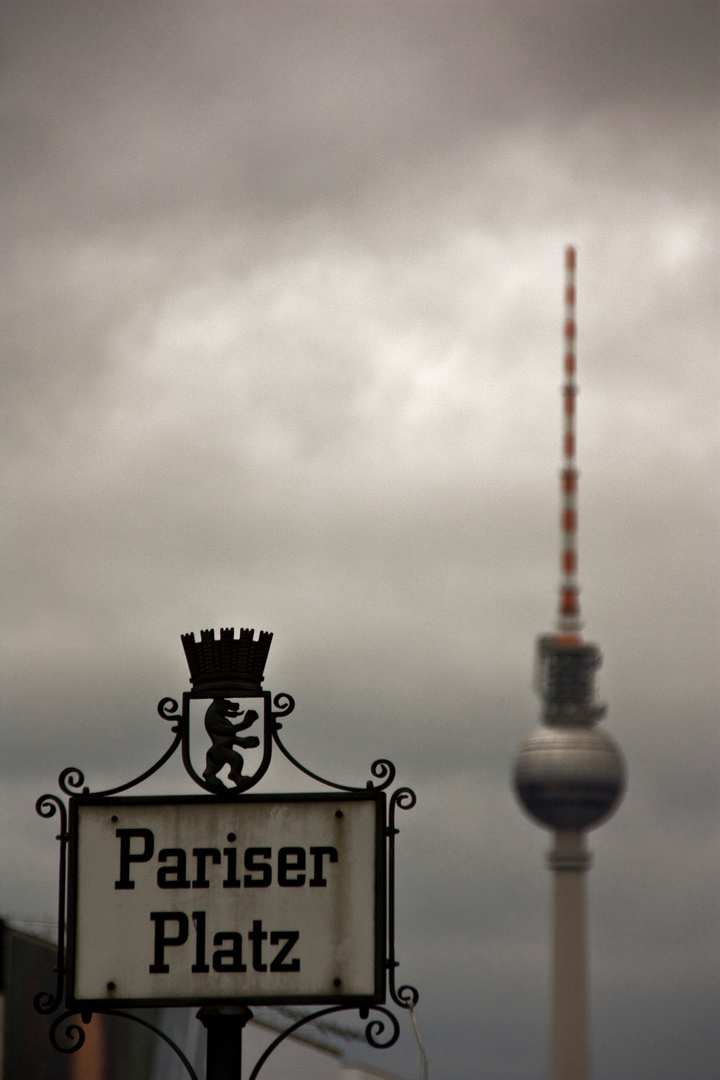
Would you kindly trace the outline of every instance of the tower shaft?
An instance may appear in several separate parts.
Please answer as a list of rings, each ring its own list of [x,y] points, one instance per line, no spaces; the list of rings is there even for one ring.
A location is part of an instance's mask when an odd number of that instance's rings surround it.
[[[548,862],[553,872],[553,883],[552,1006],[550,1050],[550,1080],[590,1080],[590,1018],[588,986],[588,949],[586,872],[591,864],[591,858],[587,852],[584,831],[560,831],[555,834],[555,844],[548,856]]]

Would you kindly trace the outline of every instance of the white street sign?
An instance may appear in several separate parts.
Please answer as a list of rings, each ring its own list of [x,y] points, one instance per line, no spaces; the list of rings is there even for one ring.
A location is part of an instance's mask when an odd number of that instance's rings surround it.
[[[78,1004],[187,1004],[213,1001],[370,1003],[384,1000],[385,890],[385,796],[370,791],[345,795],[247,796],[227,801],[213,797],[138,798],[76,797],[70,803],[69,961],[70,1002]]]

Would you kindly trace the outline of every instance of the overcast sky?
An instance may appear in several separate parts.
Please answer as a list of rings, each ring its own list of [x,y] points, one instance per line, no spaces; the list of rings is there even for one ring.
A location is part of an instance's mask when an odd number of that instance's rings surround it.
[[[548,1028],[550,876],[543,863],[550,837],[524,817],[511,792],[512,760],[540,714],[531,684],[535,636],[555,626],[564,245],[578,245],[580,565],[586,633],[605,653],[598,689],[610,708],[604,724],[626,753],[630,788],[616,817],[591,837],[590,907],[595,1080],[718,1080],[717,755],[718,656],[716,4],[699,0],[284,0],[98,0],[3,0],[2,83],[4,199],[2,801],[0,910],[10,916],[52,914],[57,870],[54,825],[35,816],[34,803],[68,764],[82,767],[92,790],[139,774],[169,743],[155,703],[189,687],[179,634],[212,626],[250,626],[275,632],[265,684],[298,700],[283,732],[292,752],[320,774],[363,786],[373,758],[390,757],[419,802],[401,821],[397,918],[401,981],[415,983],[433,1080],[542,1080]],[[397,1049],[367,1058],[412,1080],[419,1068],[409,1024]],[[142,791],[180,791],[185,780],[171,770]]]

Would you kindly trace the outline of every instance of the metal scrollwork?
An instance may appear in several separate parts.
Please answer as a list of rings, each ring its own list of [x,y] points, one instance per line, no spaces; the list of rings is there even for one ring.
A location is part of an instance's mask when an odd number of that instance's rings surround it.
[[[394,981],[391,975],[390,984],[391,996],[396,1004],[400,1007],[407,1009],[414,1009],[419,1000],[419,993],[416,988],[410,985],[401,985],[396,991],[393,985]],[[397,961],[394,966],[398,966]]]
[[[273,712],[273,717],[275,721],[288,715],[294,711],[295,707],[295,701],[293,697],[287,693],[283,692],[274,696],[273,701],[273,705],[277,711]],[[277,729],[282,725],[276,724]]]
[[[395,973],[399,964],[395,957],[395,925],[394,921],[395,903],[395,838],[399,831],[395,824],[396,809],[409,810],[416,806],[417,798],[414,791],[407,787],[395,789],[390,799],[387,834],[388,843],[388,978],[390,995],[394,1003],[399,1007],[406,1009],[414,1008],[420,998],[416,988],[409,985],[403,985],[396,989],[395,982]]]
[[[93,1015],[112,1016],[132,1021],[151,1031],[167,1044],[180,1060],[185,1068],[191,1080],[199,1080],[189,1060],[177,1044],[162,1030],[140,1016],[115,1009],[103,1009],[100,1013],[80,1012],[76,1010],[66,1011],[56,1018],[50,1028],[50,1042],[54,1049],[63,1054],[75,1053],[83,1046],[86,1038],[85,1028],[77,1022],[71,1022],[60,1032],[60,1028],[73,1016],[79,1016],[81,1024],[89,1024]],[[66,1045],[59,1041],[60,1035],[69,1041]]]
[[[388,1049],[397,1042],[400,1034],[400,1027],[397,1018],[387,1009],[381,1006],[374,1006],[373,1010],[381,1013],[388,1018],[391,1024],[391,1030],[388,1037],[384,1039],[379,1038],[385,1030],[385,1025],[381,1018],[374,1018],[370,1020],[365,1029],[365,1033],[368,1044],[377,1049]]]
[[[159,770],[177,750],[182,740],[182,732],[179,724],[171,729],[176,736],[170,746],[165,752],[154,764],[133,780],[109,789],[91,793],[97,796],[108,796],[117,794],[139,785]],[[67,795],[84,794],[90,794],[90,788],[84,785],[84,775],[78,767],[69,767],[62,771],[57,781],[62,791]],[[161,700],[158,705],[158,713],[164,719],[168,720],[177,719],[173,714],[177,712],[179,708],[177,701],[169,697]]]
[[[378,759],[372,763],[371,770],[372,775],[376,778],[382,780],[382,783],[372,786],[370,782],[365,786],[369,789],[372,788],[375,790],[386,790],[393,782],[396,775],[396,770],[394,764],[390,761],[386,759]]]
[[[110,1015],[130,1020],[141,1025],[155,1034],[170,1047],[180,1060],[185,1068],[191,1080],[199,1080],[199,1079],[190,1062],[178,1045],[163,1031],[143,1018],[123,1011],[111,1009],[112,1010],[104,1010],[103,1015]]]
[[[396,774],[395,766],[388,759],[379,759],[373,762],[371,768],[371,773],[373,777],[383,782],[375,785],[369,780],[364,787],[344,785],[319,776],[300,763],[291,753],[284,744],[278,733],[282,727],[278,720],[292,713],[295,707],[295,702],[292,696],[283,692],[272,698],[276,711],[272,714],[274,722],[272,734],[273,740],[282,754],[300,771],[312,779],[328,787],[349,792],[367,790],[386,790],[392,783]]]
[[[175,719],[176,715],[179,711],[179,703],[171,697],[165,697],[157,704],[157,712],[163,719],[170,720]]]
[[[346,785],[325,779],[302,765],[288,750],[283,743],[278,734],[277,727],[273,732],[273,739],[281,752],[297,769],[309,777],[322,784],[333,789],[351,792],[356,791],[370,790],[381,791],[387,789],[392,783],[396,774],[395,766],[388,759],[378,759],[372,763],[371,772],[374,777],[384,782],[375,785],[370,781],[363,787]]]
[[[77,1023],[69,1023],[60,1034],[70,1041],[65,1045],[58,1041],[58,1035],[60,1027],[72,1016],[79,1015],[74,1009],[63,1013],[54,1020],[50,1029],[50,1042],[54,1049],[63,1054],[69,1054],[78,1051],[84,1044],[86,1036],[84,1028]],[[86,1020],[82,1018],[86,1023],[90,1020],[89,1015]]]
[[[83,773],[78,767],[70,767],[63,770],[58,777],[58,784],[60,788],[65,794],[70,795],[78,794],[80,789],[84,795],[89,793],[89,788],[83,787],[85,778]]]
[[[58,812],[60,819],[60,831],[56,838],[60,841],[58,897],[58,913],[57,934],[58,938],[56,976],[56,987],[54,995],[47,991],[41,991],[34,997],[34,1008],[42,1014],[51,1014],[59,1007],[63,999],[65,970],[65,945],[66,877],[68,833],[67,828],[67,812],[64,802],[58,797],[52,794],[45,794],[36,801],[36,811],[41,817],[52,818]]]
[[[311,1024],[328,1015],[349,1010],[350,1006],[339,1005],[325,1008],[301,1018],[278,1035],[275,1039],[266,1049],[258,1060],[247,1080],[257,1080],[261,1070],[274,1051],[290,1036],[304,1025]],[[396,1043],[400,1033],[400,1028],[396,1017],[388,1010],[381,1006],[369,1006],[370,1010],[379,1012],[389,1019],[391,1026],[389,1037],[383,1040],[379,1038],[385,1030],[386,1025],[382,1019],[377,1017],[370,1020],[365,1029],[365,1036],[368,1044],[377,1049],[387,1049]],[[369,1009],[362,1009],[360,1014],[363,1019],[367,1019]]]
[[[325,1016],[345,1010],[345,1006],[331,1006],[304,1017],[297,1021],[280,1034],[266,1049],[257,1061],[248,1079],[249,1080],[256,1080],[262,1068],[271,1055],[280,1044],[301,1027],[324,1016]]]

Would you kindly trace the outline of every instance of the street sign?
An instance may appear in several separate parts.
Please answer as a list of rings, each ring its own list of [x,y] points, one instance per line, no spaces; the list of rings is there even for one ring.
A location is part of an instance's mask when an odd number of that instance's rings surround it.
[[[247,795],[227,800],[213,796],[124,798],[80,796],[70,799],[69,844],[68,1007],[179,1005],[233,1002],[368,1005],[385,1001],[385,794],[372,790],[343,793],[273,796]]]
[[[133,1020],[157,1034],[192,1072],[182,1050],[152,1021],[126,1009],[200,1005],[197,1017],[207,1029],[207,1077],[214,1080],[240,1075],[243,1025],[253,1016],[248,1005],[278,1004],[321,1005],[279,1034],[257,1061],[253,1076],[289,1034],[332,1011],[358,1008],[368,1045],[383,1050],[395,1044],[401,1031],[397,1018],[385,1005],[386,993],[397,1008],[413,1010],[419,992],[408,984],[397,986],[394,917],[396,814],[414,807],[417,796],[408,786],[391,789],[397,772],[391,760],[376,758],[370,766],[371,778],[360,786],[339,785],[307,768],[284,746],[282,724],[296,707],[292,695],[262,689],[272,632],[225,628],[181,635],[193,689],[158,701],[157,712],[173,737],[165,752],[134,780],[92,793],[78,767],[63,768],[57,780],[62,794],[44,793],[35,804],[41,818],[59,818],[58,940],[55,988],[36,993],[33,1007],[47,1017],[66,1007],[49,1025],[50,1042],[61,1053],[74,1053],[85,1044],[85,1028],[95,1014]],[[267,774],[274,751],[325,788],[324,794],[248,795]],[[153,776],[179,751],[187,775],[206,795],[118,797]]]

